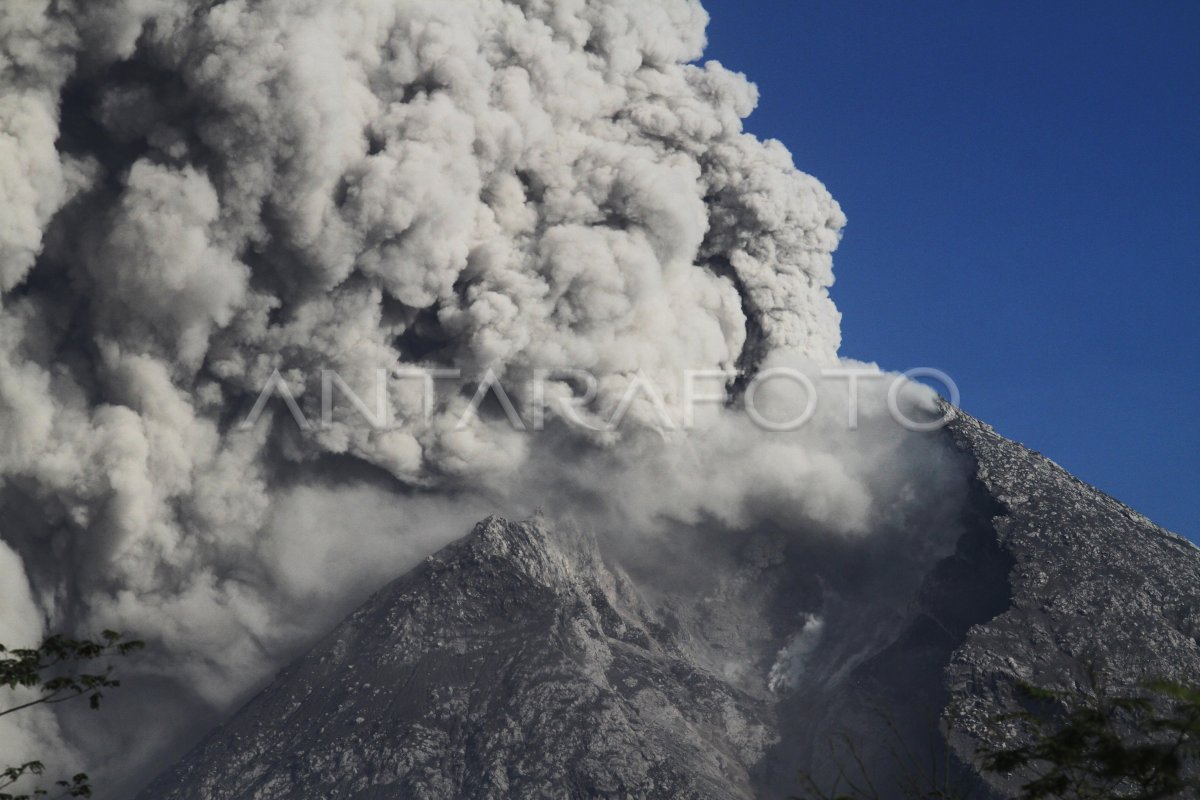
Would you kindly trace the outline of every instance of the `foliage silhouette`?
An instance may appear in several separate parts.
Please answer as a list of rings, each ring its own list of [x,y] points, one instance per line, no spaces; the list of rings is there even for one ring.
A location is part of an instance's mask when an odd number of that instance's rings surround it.
[[[1018,800],[1181,800],[1200,797],[1200,688],[1164,679],[1146,681],[1134,690],[1114,694],[1099,681],[1094,670],[1089,670],[1089,682],[1083,691],[1071,693],[1021,683],[1017,688],[1026,710],[993,718],[996,727],[1017,724],[1019,730],[1011,736],[1023,743],[983,750],[977,754],[977,768],[1015,786]],[[847,733],[838,734],[831,746],[837,771],[831,788],[825,789],[809,774],[802,775],[803,793],[792,800],[880,800],[899,796],[908,800],[970,800],[974,784],[955,769],[947,748],[931,745],[927,764],[916,758],[895,725],[887,719],[891,742],[885,749],[897,769],[891,785],[883,786],[864,756],[860,743]],[[943,720],[933,729],[945,741],[950,731]]]
[[[1088,692],[1074,694],[1023,684],[1018,688],[1028,704],[1051,712],[1028,710],[1003,717],[1024,724],[1027,744],[983,752],[982,767],[993,773],[1011,775],[1021,781],[1021,800],[1108,800],[1118,798],[1130,800],[1157,800],[1200,796],[1200,688],[1166,680],[1146,681],[1137,691],[1115,694],[1106,689],[1090,671]]]
[[[33,698],[0,710],[1,717],[40,705],[53,705],[85,697],[91,709],[99,709],[105,690],[119,687],[121,682],[114,677],[111,664],[105,664],[102,671],[83,671],[85,666],[106,659],[126,656],[145,647],[142,641],[126,639],[119,633],[105,629],[98,640],[77,640],[58,635],[49,636],[38,648],[9,648],[0,643],[0,685],[11,689],[32,689],[35,694]],[[87,773],[79,773],[66,780],[55,781],[52,789],[37,788],[17,795],[9,792],[15,785],[31,777],[40,777],[45,771],[44,763],[36,760],[0,769],[0,800],[32,800],[36,798],[90,797],[93,793]]]

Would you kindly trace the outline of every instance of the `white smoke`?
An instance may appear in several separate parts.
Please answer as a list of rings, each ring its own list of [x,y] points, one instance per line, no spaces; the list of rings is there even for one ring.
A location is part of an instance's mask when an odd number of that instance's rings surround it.
[[[772,692],[785,692],[795,688],[802,679],[808,660],[820,642],[825,622],[820,616],[808,614],[804,616],[800,630],[791,637],[785,647],[780,650],[776,662],[772,666],[768,678],[768,686]]]
[[[499,505],[573,504],[590,491],[618,498],[622,519],[651,532],[659,520],[717,519],[734,528],[765,518],[805,521],[854,536],[952,484],[949,458],[885,422],[878,396],[857,438],[842,438],[844,403],[833,404],[799,435],[772,438],[730,410],[712,409],[695,436],[660,432],[653,409],[636,403],[622,433],[594,435],[555,426],[533,438],[486,414],[460,429],[466,396],[448,398],[422,423],[420,382],[392,380],[388,411],[409,424],[379,431],[341,408],[332,425],[301,432],[283,410],[247,431],[236,425],[278,369],[310,420],[321,416],[315,370],[334,370],[365,399],[379,370],[457,368],[470,378],[494,369],[523,414],[535,401],[522,387],[535,370],[585,369],[600,377],[592,414],[610,415],[635,379],[666,387],[665,404],[678,414],[682,371],[753,369],[764,363],[836,364],[840,318],[827,293],[844,215],[821,183],[796,170],[786,149],[741,130],[757,99],[753,85],[714,62],[701,64],[707,17],[691,0],[235,0],[9,1],[0,6],[0,551],[1,640],[27,640],[44,630],[119,628],[152,641],[142,670],[179,680],[179,689],[225,709],[356,600]],[[114,761],[120,752],[151,753],[128,732],[78,744],[98,768],[137,770]],[[574,391],[566,379],[547,387],[550,398]],[[915,476],[913,459],[933,465]]]

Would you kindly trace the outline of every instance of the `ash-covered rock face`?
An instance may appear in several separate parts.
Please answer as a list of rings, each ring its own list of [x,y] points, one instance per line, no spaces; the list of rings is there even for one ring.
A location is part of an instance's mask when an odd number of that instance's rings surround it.
[[[829,774],[828,740],[843,729],[860,739],[869,767],[885,782],[892,767],[877,707],[887,710],[897,731],[924,744],[940,716],[952,721],[951,757],[968,772],[980,744],[997,744],[996,716],[1014,709],[1017,680],[1074,688],[1090,664],[1119,686],[1153,675],[1200,680],[1200,550],[963,414],[948,429],[948,437],[977,464],[952,551],[928,558],[916,578],[887,585],[880,576],[855,584],[846,563],[863,564],[865,553],[823,555],[791,531],[764,531],[741,546],[699,558],[700,544],[690,541],[691,561],[635,563],[628,553],[600,553],[590,536],[552,531],[540,519],[518,525],[493,518],[379,593],[141,796],[146,800],[265,800],[269,798],[740,798],[788,796],[802,771]],[[978,777],[983,795],[1011,796],[1013,787]]]
[[[980,774],[975,768],[981,748],[1015,743],[1016,727],[1000,723],[1000,717],[1023,709],[1016,688],[1021,681],[1073,692],[1090,692],[1088,672],[1094,670],[1103,684],[1116,691],[1131,689],[1149,677],[1200,682],[1200,550],[1062,469],[1041,455],[999,435],[987,425],[960,412],[946,430],[955,446],[975,461],[974,478],[964,507],[956,549],[930,569],[892,641],[857,664],[848,665],[840,679],[817,681],[805,697],[788,696],[775,713],[784,723],[774,757],[829,778],[835,768],[828,754],[829,736],[838,729],[851,731],[876,777],[887,781],[896,767],[887,747],[896,745],[893,727],[919,755],[941,757],[949,747],[951,768],[975,777],[978,796],[1014,797],[1018,785],[1002,776]],[[951,731],[946,742],[938,729]]]
[[[749,767],[762,759],[772,729],[765,703],[697,669],[678,640],[654,620],[629,583],[602,563],[592,540],[551,533],[539,520],[516,524],[492,518],[402,579],[382,590],[186,759],[143,793],[144,798],[406,798],[740,798],[752,795]]]
[[[1014,732],[994,724],[995,715],[1020,710],[1013,688],[1020,681],[1071,691],[1089,691],[1088,671],[1093,669],[1104,684],[1117,690],[1131,688],[1149,677],[1200,682],[1200,549],[1078,479],[1048,459],[1006,439],[980,421],[964,416],[949,429],[959,446],[973,454],[978,464],[977,479],[1001,508],[993,521],[996,545],[1013,563],[1007,575],[1008,608],[987,623],[972,627],[944,670],[949,701],[945,714],[953,726],[953,749],[968,760],[981,744],[996,746]]]

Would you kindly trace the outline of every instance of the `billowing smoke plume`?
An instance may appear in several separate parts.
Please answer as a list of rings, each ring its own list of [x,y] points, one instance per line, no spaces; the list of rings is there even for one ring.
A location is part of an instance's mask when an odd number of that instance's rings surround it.
[[[864,404],[861,436],[844,436],[845,404],[833,404],[797,436],[767,435],[728,409],[709,407],[695,435],[669,431],[643,392],[618,432],[563,425],[553,401],[542,434],[516,432],[502,413],[481,413],[460,425],[474,385],[491,369],[525,420],[540,400],[580,394],[575,378],[551,379],[537,395],[529,386],[539,370],[587,370],[598,377],[588,419],[608,419],[637,380],[660,387],[665,408],[680,414],[684,370],[754,370],[766,363],[835,364],[840,318],[828,295],[843,215],[821,183],[795,169],[787,150],[741,130],[757,99],[751,83],[702,57],[706,12],[690,0],[113,0],[9,0],[0,14],[0,642],[31,641],[47,630],[128,629],[154,643],[142,668],[175,688],[155,703],[191,693],[214,708],[226,708],[354,600],[487,513],[608,500],[626,522],[650,532],[660,520],[717,519],[734,529],[764,518],[802,519],[840,534],[865,535],[876,521],[918,501],[905,431],[880,424],[880,399]],[[277,371],[308,421],[322,418],[320,370],[335,372],[370,407],[381,369],[391,426],[366,425],[342,392],[331,424],[299,428],[277,392],[256,426],[239,425]],[[135,734],[69,742],[96,765],[149,757],[148,721]],[[441,396],[427,418],[420,370],[460,369],[468,388]],[[23,729],[0,732],[6,750],[56,739],[54,718],[30,716]],[[953,471],[931,444],[920,482],[942,489]]]

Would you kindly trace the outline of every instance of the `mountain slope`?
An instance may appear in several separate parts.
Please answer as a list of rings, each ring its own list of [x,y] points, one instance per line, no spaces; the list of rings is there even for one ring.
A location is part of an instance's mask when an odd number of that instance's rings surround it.
[[[952,723],[951,754],[967,770],[979,745],[999,743],[992,717],[1018,708],[1013,689],[1018,680],[1078,689],[1089,667],[1119,686],[1153,674],[1200,681],[1200,550],[977,421],[961,414],[945,433],[976,465],[953,551],[930,560],[916,579],[884,597],[819,607],[828,631],[812,638],[815,586],[839,569],[814,559],[800,538],[763,532],[725,558],[698,559],[687,581],[669,587],[606,563],[590,537],[550,530],[540,519],[518,525],[494,518],[379,593],[141,796],[147,800],[309,798],[738,798],[787,796],[802,769],[829,774],[825,745],[833,733],[847,728],[861,740],[871,769],[887,776],[886,728],[872,709],[886,708],[901,735],[925,739],[940,713]],[[1003,797],[1013,786],[993,780],[989,791]]]
[[[517,525],[493,518],[376,595],[174,770],[146,791],[146,798],[312,798],[587,797],[737,798],[751,793],[747,766],[761,757],[769,728],[764,705],[693,668],[663,631],[652,628],[627,585],[602,564],[591,540],[554,535],[538,520]]]
[[[958,444],[977,460],[976,478],[1002,509],[993,521],[996,545],[1014,561],[1007,576],[1009,607],[986,624],[972,628],[944,670],[951,701],[947,712],[954,725],[954,750],[969,758],[979,744],[1000,745],[1003,730],[987,722],[997,714],[1017,711],[1021,707],[1012,690],[1018,680],[1069,691],[1087,691],[1089,670],[1111,687],[1132,687],[1145,678],[1163,677],[1200,683],[1200,550],[1186,540],[1155,525],[1145,517],[1076,478],[1046,458],[1004,438],[980,421],[963,416],[948,429]]]

